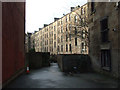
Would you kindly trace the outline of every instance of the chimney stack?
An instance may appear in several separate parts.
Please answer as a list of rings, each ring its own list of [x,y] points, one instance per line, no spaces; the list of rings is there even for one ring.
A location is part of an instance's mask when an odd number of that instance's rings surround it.
[[[71,11],[73,11],[75,8],[76,7],[71,7]]]
[[[60,18],[54,18],[54,22],[58,20]]]
[[[34,33],[35,33],[39,31],[34,31]]]
[[[44,24],[44,27],[48,26],[48,24]]]
[[[39,28],[39,31],[43,29],[41,28]]]

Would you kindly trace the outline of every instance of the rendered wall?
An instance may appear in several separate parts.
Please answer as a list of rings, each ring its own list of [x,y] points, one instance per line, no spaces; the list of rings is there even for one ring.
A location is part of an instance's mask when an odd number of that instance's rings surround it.
[[[92,63],[94,70],[95,70],[102,73],[116,77],[118,77],[118,66],[119,68],[118,64],[120,59],[119,58],[120,43],[119,40],[120,35],[120,31],[118,27],[119,27],[119,21],[118,23],[119,16],[118,14],[120,11],[119,7],[117,11],[116,7],[117,9],[116,4],[117,3],[111,2],[112,3],[102,2],[96,2],[95,5],[95,10],[96,10],[92,15],[91,10],[91,5],[89,2],[89,18],[90,22],[89,26],[90,30],[90,45],[89,49],[90,49],[89,51],[92,62]],[[111,70],[107,70],[103,69],[101,62],[101,50],[106,50],[104,49],[110,50],[111,56],[110,55],[111,60],[110,58],[111,64]],[[102,42],[101,41],[101,29],[100,22],[103,18],[107,17],[108,17],[108,29],[109,27],[108,35],[108,39],[109,41],[104,43]],[[116,29],[116,31],[113,30]]]

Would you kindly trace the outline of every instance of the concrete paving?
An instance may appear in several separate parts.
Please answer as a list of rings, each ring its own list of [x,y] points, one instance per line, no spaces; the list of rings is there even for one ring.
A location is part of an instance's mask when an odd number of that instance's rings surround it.
[[[116,80],[110,78],[99,74],[93,73],[86,73],[74,74],[72,75],[66,74],[60,71],[59,67],[58,67],[57,63],[52,63],[50,67],[48,67],[40,69],[30,71],[30,74],[24,74],[19,77],[6,87],[9,88],[117,88],[118,83],[117,82]]]

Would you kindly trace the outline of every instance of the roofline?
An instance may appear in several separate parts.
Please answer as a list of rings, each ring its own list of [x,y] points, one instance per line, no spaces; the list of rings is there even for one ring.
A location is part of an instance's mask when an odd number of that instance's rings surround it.
[[[40,31],[47,27],[48,27],[54,23],[58,21],[69,14],[72,14],[70,13],[74,12],[84,6],[88,4],[88,2],[86,3],[78,8],[77,8],[69,13],[68,13],[57,20],[52,22],[49,24],[48,25],[48,26],[42,28]],[[38,30],[38,32],[39,32],[39,31]]]
[[[54,23],[55,22],[59,21],[61,19],[69,14],[70,14],[75,11],[88,4],[89,3],[85,3],[85,4],[81,6],[78,8],[77,8],[69,13],[68,13],[57,20],[49,24],[48,25],[48,26]]]

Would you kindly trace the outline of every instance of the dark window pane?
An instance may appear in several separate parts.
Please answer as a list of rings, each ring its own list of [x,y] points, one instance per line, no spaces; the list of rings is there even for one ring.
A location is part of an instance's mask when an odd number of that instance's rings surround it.
[[[104,42],[108,41],[108,18],[103,19],[101,22],[100,20],[101,28],[101,41]]]
[[[75,38],[75,46],[77,46],[77,38]]]

